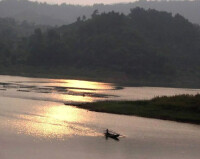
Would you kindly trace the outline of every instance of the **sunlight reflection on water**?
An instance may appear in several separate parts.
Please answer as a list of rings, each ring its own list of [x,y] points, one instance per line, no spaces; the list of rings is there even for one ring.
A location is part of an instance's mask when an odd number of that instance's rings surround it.
[[[61,86],[69,87],[78,88],[93,89],[95,90],[98,89],[96,90],[101,89],[99,90],[106,89],[113,89],[113,85],[112,84],[97,82],[86,81],[78,80],[60,80],[64,83],[61,83]]]
[[[111,90],[115,88],[112,84],[86,81],[76,80],[43,79],[35,78],[14,77],[10,78],[10,76],[0,76],[1,87],[7,90],[4,92],[0,92],[0,94],[6,98],[2,98],[2,105],[0,105],[0,109],[4,109],[1,116],[8,118],[7,123],[3,118],[1,124],[5,128],[10,128],[14,129],[13,132],[17,132],[19,134],[24,134],[34,136],[40,138],[44,137],[47,138],[58,138],[62,139],[67,136],[71,136],[75,135],[80,136],[98,136],[103,134],[98,133],[94,128],[87,126],[85,121],[89,120],[89,113],[86,117],[85,112],[78,109],[58,103],[52,103],[47,101],[63,102],[92,102],[98,99],[88,95],[88,93],[97,92],[100,90]],[[47,102],[40,102],[45,101]]]
[[[63,138],[75,135],[80,136],[102,136],[102,129],[98,131],[97,126],[87,125],[93,123],[94,118],[90,117],[92,113],[87,113],[87,111],[69,106],[65,106],[64,103],[69,102],[69,103],[78,102],[93,102],[98,100],[125,99],[129,100],[148,99],[158,95],[170,95],[187,93],[194,94],[200,91],[200,90],[182,89],[166,88],[144,87],[127,87],[120,90],[116,90],[113,84],[106,83],[75,80],[44,79],[4,76],[0,76],[0,87],[7,89],[0,92],[0,128],[13,129],[11,132],[16,132],[20,134],[25,134],[41,138],[41,137],[48,138],[58,138],[63,139]],[[109,96],[104,96],[107,95],[117,95],[113,97]]]
[[[84,96],[80,96],[76,95],[77,96],[73,95],[69,95],[57,94],[53,94],[55,95],[51,95],[58,99],[60,99],[64,101],[75,102],[93,102],[95,99],[96,98]]]
[[[24,113],[25,110],[16,113],[12,112],[12,118],[11,118],[7,121],[5,126],[13,127],[20,134],[25,134],[37,137],[54,138],[60,138],[60,139],[66,136],[67,137],[75,135],[82,136],[99,136],[100,134],[93,129],[88,127],[84,124],[84,121],[88,120],[87,117],[78,110],[70,106],[66,106],[53,103],[51,105],[49,102],[49,105],[40,107],[37,106],[35,110],[30,113],[29,114],[27,109]]]
[[[114,90],[115,88],[116,87],[112,84],[99,82],[95,82],[78,80],[71,80],[53,79],[31,78],[19,77],[1,76],[0,74],[0,88],[4,89],[6,90],[0,92],[0,96],[1,94],[4,96],[18,98],[30,99],[48,101],[63,102],[61,103],[70,102],[92,102],[98,100],[100,99],[98,98],[105,98],[105,94],[97,94],[100,93],[104,93],[109,90]]]

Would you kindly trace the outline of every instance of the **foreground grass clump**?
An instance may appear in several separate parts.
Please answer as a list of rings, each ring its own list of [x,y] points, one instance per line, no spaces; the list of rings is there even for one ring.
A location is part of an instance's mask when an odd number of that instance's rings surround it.
[[[192,95],[181,95],[169,97],[163,96],[165,97],[157,97],[151,100],[137,101],[105,101],[101,102],[89,103],[79,104],[78,107],[84,108],[92,111],[103,112],[118,114],[131,115],[153,118],[169,120],[185,122],[200,124],[200,96],[199,94],[194,96]]]

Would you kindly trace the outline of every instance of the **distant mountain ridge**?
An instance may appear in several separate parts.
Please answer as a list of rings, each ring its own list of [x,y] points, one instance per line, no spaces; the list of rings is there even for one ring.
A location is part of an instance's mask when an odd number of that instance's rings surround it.
[[[37,24],[48,25],[54,25],[52,26],[58,25],[69,24],[75,22],[78,17],[84,15],[88,18],[91,16],[94,10],[98,9],[100,13],[113,11],[122,13],[129,14],[131,8],[140,7],[147,9],[149,8],[154,9],[161,11],[165,11],[170,12],[174,14],[178,13],[182,15],[186,18],[193,23],[200,24],[200,1],[197,0],[193,1],[149,1],[141,0],[136,2],[130,3],[125,3],[109,5],[97,4],[90,6],[69,5],[65,4],[57,5],[52,5],[45,3],[41,3],[24,0],[4,0],[0,2],[0,17],[8,17],[15,18],[16,20],[33,22]]]

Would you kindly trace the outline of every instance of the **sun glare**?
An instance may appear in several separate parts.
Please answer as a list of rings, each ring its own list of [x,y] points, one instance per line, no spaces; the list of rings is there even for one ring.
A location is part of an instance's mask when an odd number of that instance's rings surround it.
[[[81,80],[61,80],[63,83],[60,85],[63,86],[73,88],[77,88],[86,89],[91,90],[89,89],[96,90],[111,89],[113,89],[113,86],[111,84],[98,82],[83,81]]]
[[[12,120],[8,121],[7,125],[12,125],[17,131],[18,129],[18,134],[25,134],[38,137],[51,138],[58,138],[62,139],[66,137],[75,136],[73,135],[86,136],[98,136],[99,134],[94,130],[85,126],[84,126],[83,122],[87,121],[87,116],[86,116],[81,113],[83,112],[78,109],[74,108],[70,106],[59,105],[56,105],[52,106],[48,106],[44,108],[39,108],[35,114],[31,114],[25,113],[18,116],[17,115],[18,120]]]

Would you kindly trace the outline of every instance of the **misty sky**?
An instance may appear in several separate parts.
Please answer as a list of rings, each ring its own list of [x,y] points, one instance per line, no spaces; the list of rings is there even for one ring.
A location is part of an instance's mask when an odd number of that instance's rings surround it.
[[[89,5],[91,5],[97,3],[102,3],[107,4],[118,3],[123,2],[121,3],[129,2],[133,2],[137,0],[33,0],[31,1],[45,2],[53,4],[57,3],[60,4],[62,3],[73,4]]]

